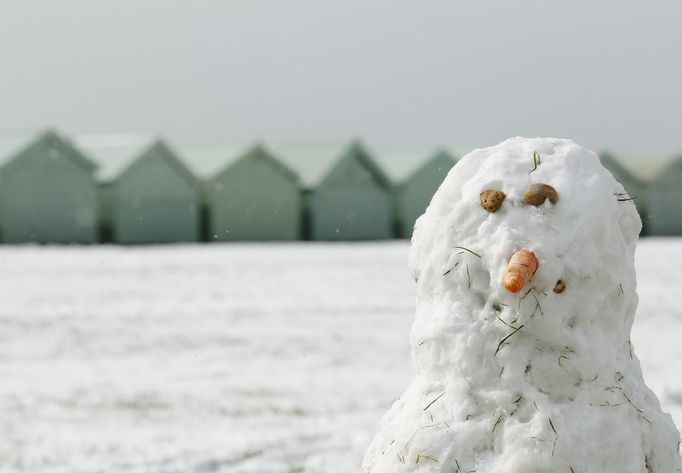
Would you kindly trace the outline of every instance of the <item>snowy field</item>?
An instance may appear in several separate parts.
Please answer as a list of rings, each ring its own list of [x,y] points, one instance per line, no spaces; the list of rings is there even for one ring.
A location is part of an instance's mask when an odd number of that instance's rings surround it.
[[[413,315],[414,289],[406,268],[407,242],[370,244],[215,245],[150,248],[89,247],[85,248],[0,248],[0,448],[0,472],[175,472],[354,473],[380,418],[411,377],[407,337]],[[640,306],[632,338],[647,380],[678,424],[682,425],[682,311],[679,289],[682,285],[682,239],[646,239],[640,242],[637,259]]]

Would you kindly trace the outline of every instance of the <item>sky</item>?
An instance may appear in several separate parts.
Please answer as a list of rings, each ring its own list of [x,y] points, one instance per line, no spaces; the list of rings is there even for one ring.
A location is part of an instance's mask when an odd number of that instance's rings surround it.
[[[501,1],[411,0],[224,0],[0,1],[0,130],[54,126],[68,134],[132,132],[157,133],[176,141],[232,141],[262,139],[317,139],[357,137],[381,146],[434,148],[446,145],[463,152],[517,135],[569,137],[593,149],[607,148],[623,156],[665,157],[682,151],[682,8],[680,0],[541,0]]]

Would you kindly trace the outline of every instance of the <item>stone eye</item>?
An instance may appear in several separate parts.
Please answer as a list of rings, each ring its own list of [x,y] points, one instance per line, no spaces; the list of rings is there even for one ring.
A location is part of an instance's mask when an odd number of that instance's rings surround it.
[[[546,184],[538,183],[528,186],[524,193],[524,202],[530,205],[539,206],[543,204],[547,198],[553,205],[558,201],[558,195],[556,191],[552,186]]]
[[[481,205],[487,212],[493,213],[497,211],[501,206],[506,197],[505,193],[501,191],[497,190],[484,190],[480,195],[480,199]]]

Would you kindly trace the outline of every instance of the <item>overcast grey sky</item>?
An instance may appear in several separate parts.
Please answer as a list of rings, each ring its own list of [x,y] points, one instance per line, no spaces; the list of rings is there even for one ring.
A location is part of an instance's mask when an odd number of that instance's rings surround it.
[[[48,1],[0,0],[0,129],[54,125],[68,133],[117,132],[161,132],[176,141],[274,138],[363,137],[376,144],[402,146],[451,144],[463,151],[514,135],[547,135],[569,137],[592,148],[606,146],[623,155],[668,155],[682,150],[682,0],[544,0],[540,1],[332,0],[287,1],[283,0],[119,0],[113,1],[71,0]]]

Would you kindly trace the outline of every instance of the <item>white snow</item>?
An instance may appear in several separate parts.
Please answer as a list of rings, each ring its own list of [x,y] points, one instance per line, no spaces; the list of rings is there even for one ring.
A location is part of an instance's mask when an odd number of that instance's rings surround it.
[[[407,243],[368,244],[215,245],[150,248],[89,247],[85,248],[0,247],[0,441],[0,472],[174,472],[345,473],[358,470],[362,456],[385,411],[412,378],[407,336],[414,317],[415,286],[407,271]],[[680,425],[682,420],[682,314],[678,294],[682,259],[682,239],[644,239],[637,248],[639,307],[632,337],[647,381]]]
[[[568,140],[513,138],[491,148],[476,150],[457,163],[438,190],[425,214],[418,220],[410,252],[410,269],[417,283],[416,317],[410,337],[416,376],[382,421],[382,428],[367,451],[362,470],[367,473],[432,472],[523,473],[574,472],[597,473],[682,472],[679,433],[670,416],[661,411],[658,399],[646,386],[629,337],[637,305],[634,259],[635,247],[641,224],[634,205],[595,154]],[[500,283],[508,262],[516,250],[523,248],[533,251],[540,263],[537,271],[521,293],[512,294]],[[559,200],[538,206],[524,204],[524,191],[532,184],[548,184],[558,191]],[[481,207],[480,193],[489,189],[503,191],[507,197],[499,211],[491,214]],[[563,294],[552,291],[559,279],[567,284]]]

